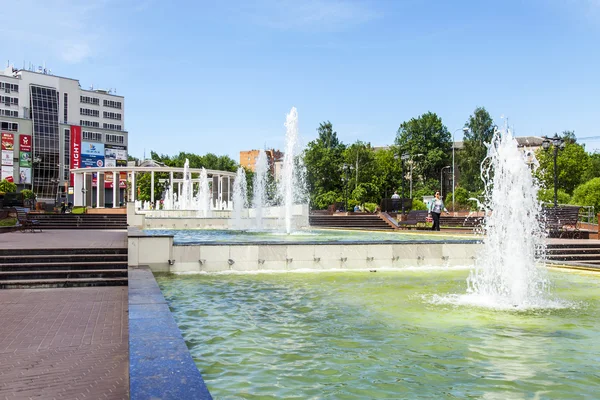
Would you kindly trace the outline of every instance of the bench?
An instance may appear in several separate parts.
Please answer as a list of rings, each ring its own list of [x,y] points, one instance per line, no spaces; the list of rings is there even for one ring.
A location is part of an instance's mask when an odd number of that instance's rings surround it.
[[[17,215],[17,221],[19,225],[20,231],[25,232],[23,231],[30,230],[31,232],[35,232],[35,229],[39,229],[40,233],[42,230],[39,221],[34,219],[30,219],[28,215],[29,209],[21,207],[13,207]]]
[[[408,213],[406,221],[398,221],[398,228],[410,228],[414,227],[416,228],[419,223],[425,224],[429,213],[425,210],[413,210]]]
[[[576,239],[581,237],[581,233],[577,225],[578,221],[580,206],[562,206],[560,207],[548,207],[543,209],[542,216],[544,220],[546,229],[551,237],[568,238]]]

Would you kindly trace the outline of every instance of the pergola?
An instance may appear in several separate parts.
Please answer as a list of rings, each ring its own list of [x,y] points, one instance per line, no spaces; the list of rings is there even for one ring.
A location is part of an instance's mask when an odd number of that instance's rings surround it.
[[[137,193],[136,175],[142,173],[151,173],[151,196],[150,200],[154,205],[155,201],[154,185],[156,173],[168,173],[169,187],[174,188],[177,183],[178,193],[181,193],[181,185],[183,181],[184,168],[171,167],[156,165],[142,166],[102,167],[70,169],[73,175],[74,191],[74,206],[90,206],[94,203],[92,197],[92,176],[96,173],[96,203],[97,207],[104,203],[104,190],[99,189],[104,187],[105,177],[110,175],[112,179],[112,207],[117,208],[121,202],[119,185],[121,173],[126,173],[126,182],[131,184],[131,189],[128,194],[126,201],[135,202]],[[207,177],[212,181],[212,201],[231,201],[233,184],[236,173],[232,172],[206,169]],[[200,182],[199,176],[202,170],[198,168],[189,168],[193,183]],[[174,190],[170,190],[172,197]],[[171,204],[174,198],[170,198]],[[193,178],[194,174],[198,177]]]

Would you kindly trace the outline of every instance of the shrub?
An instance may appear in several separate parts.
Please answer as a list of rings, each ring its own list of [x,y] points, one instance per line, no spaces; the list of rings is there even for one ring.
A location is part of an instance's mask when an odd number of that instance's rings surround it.
[[[0,182],[0,192],[7,193],[11,193],[16,192],[17,188],[16,184],[5,179],[1,181]]]
[[[328,207],[336,202],[341,202],[342,200],[337,192],[330,191],[315,197],[312,205],[314,209],[327,209]]]
[[[365,211],[371,212],[371,213],[375,211],[378,206],[377,204],[373,203],[365,203],[364,205]]]
[[[25,200],[28,200],[33,199],[36,197],[33,191],[29,189],[25,189],[20,192],[22,193]]]
[[[596,212],[600,211],[600,178],[595,178],[583,184],[582,184],[575,189],[571,201],[572,204],[584,206],[594,206]]]
[[[418,199],[413,199],[412,204],[412,209],[410,210],[427,210],[427,208],[426,204],[422,201]]]
[[[538,200],[548,203],[554,203],[554,191],[553,187],[548,189],[540,189],[538,192]],[[570,204],[571,198],[563,189],[558,189],[557,194],[557,200],[559,204]]]
[[[74,206],[71,212],[73,214],[84,214],[86,210],[86,207],[80,206]]]

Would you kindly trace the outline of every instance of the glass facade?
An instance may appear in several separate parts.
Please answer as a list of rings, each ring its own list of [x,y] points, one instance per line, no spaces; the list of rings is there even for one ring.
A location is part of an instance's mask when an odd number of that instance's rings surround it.
[[[59,114],[59,94],[55,89],[32,85],[30,89],[30,106],[33,122],[33,190],[36,194],[39,201],[52,203],[56,201],[60,172],[60,147]]]
[[[65,181],[69,181],[70,177],[70,171],[69,173],[70,165],[70,153],[71,149],[70,142],[70,129],[64,129],[64,160],[63,167],[64,173],[63,178]]]

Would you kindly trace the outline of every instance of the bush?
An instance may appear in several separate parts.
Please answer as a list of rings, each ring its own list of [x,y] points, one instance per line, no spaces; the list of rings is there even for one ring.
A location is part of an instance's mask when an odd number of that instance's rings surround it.
[[[25,189],[20,192],[22,193],[25,200],[35,199],[35,195],[33,191],[29,189]]]
[[[372,213],[377,209],[378,205],[374,203],[365,203],[364,206],[365,210]]]
[[[412,204],[412,209],[410,210],[427,210],[427,208],[426,204],[422,201],[418,199],[413,199]]]
[[[312,206],[315,209],[327,209],[331,205],[337,202],[341,202],[343,201],[341,197],[338,193],[333,191],[330,191],[315,197]]]
[[[548,203],[554,203],[554,191],[553,187],[548,189],[540,189],[538,192],[538,200]],[[558,189],[557,196],[557,200],[559,204],[570,204],[571,198],[563,189]]]
[[[73,214],[84,214],[86,210],[86,207],[80,206],[74,206],[71,212]]]
[[[575,189],[571,201],[572,204],[584,206],[594,206],[596,212],[600,211],[600,178],[595,178],[583,184],[582,184]]]
[[[12,193],[16,192],[17,188],[16,184],[5,179],[1,181],[0,182],[0,192],[7,193]]]

